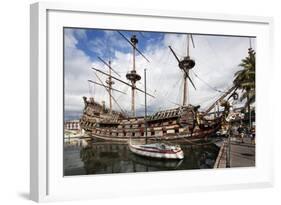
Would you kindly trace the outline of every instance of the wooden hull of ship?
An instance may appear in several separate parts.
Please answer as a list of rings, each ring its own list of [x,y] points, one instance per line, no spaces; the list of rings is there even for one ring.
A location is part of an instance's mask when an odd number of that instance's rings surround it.
[[[152,141],[155,140],[162,140],[169,141],[185,139],[191,140],[192,139],[200,139],[208,137],[215,134],[220,129],[220,119],[218,118],[211,121],[201,121],[196,124],[196,112],[194,106],[181,106],[176,108],[159,111],[147,117],[147,139]],[[144,117],[126,117],[115,111],[110,113],[105,107],[92,100],[88,100],[84,98],[85,105],[84,112],[80,120],[80,127],[85,130],[86,134],[93,138],[111,141],[118,141],[125,142],[131,139],[145,140],[145,121]]]
[[[158,140],[171,141],[186,140],[184,139],[190,140],[194,140],[206,138],[215,134],[219,130],[218,126],[217,128],[213,128],[206,130],[198,130],[192,133],[186,134],[188,133],[176,134],[172,134],[161,136],[148,136],[147,135],[147,140],[152,141]],[[86,132],[88,135],[94,139],[99,139],[107,141],[126,142],[130,139],[139,140],[145,140],[146,138],[143,136],[134,137],[130,136],[123,136],[121,137],[108,135],[94,134],[90,132]]]

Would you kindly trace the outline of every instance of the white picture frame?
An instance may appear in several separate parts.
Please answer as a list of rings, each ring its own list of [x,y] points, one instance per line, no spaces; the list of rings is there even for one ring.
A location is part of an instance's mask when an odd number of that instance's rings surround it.
[[[31,4],[30,27],[30,64],[31,68],[30,97],[30,116],[31,122],[30,133],[30,198],[36,202],[57,200],[92,199],[106,197],[159,194],[168,193],[181,193],[191,191],[215,190],[239,188],[266,187],[273,185],[273,136],[270,126],[271,118],[264,109],[271,105],[267,88],[261,84],[265,81],[270,82],[269,73],[263,67],[271,68],[273,37],[273,19],[268,17],[239,16],[218,14],[171,11],[163,11],[114,8],[96,8],[95,5],[58,3],[44,3]],[[63,125],[62,120],[63,103],[62,94],[63,77],[62,72],[62,30],[64,26],[75,27],[90,27],[115,29],[171,31],[219,34],[257,36],[257,120],[256,124],[257,128],[256,163],[255,168],[241,168],[206,170],[195,170],[168,172],[121,174],[69,177],[63,177],[62,162]],[[187,25],[194,25],[191,30]],[[147,181],[152,183],[147,186]],[[267,121],[261,121],[264,117]]]

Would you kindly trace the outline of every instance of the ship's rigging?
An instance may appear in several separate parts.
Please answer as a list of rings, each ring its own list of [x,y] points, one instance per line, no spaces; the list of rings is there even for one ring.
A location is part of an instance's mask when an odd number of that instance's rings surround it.
[[[182,105],[184,106],[189,104],[188,95],[188,83],[187,79],[188,79],[194,88],[195,90],[196,88],[192,80],[189,75],[189,70],[190,70],[195,66],[195,62],[194,60],[190,58],[190,51],[189,46],[190,38],[195,49],[193,38],[191,34],[187,34],[187,49],[186,56],[181,60],[180,60],[175,52],[170,45],[169,48],[178,62],[178,66],[183,72],[183,78],[184,82],[183,89],[183,101]]]
[[[91,67],[95,72],[105,76],[107,75],[106,84],[89,80],[89,82],[101,86],[107,90],[109,98],[109,109],[112,113],[112,102],[113,98],[112,91],[114,91],[123,94],[127,94],[119,89],[113,88],[114,82],[113,80],[117,81],[131,88],[131,111],[130,116],[135,117],[136,115],[136,91],[140,91],[138,92],[143,93],[145,92],[135,85],[139,81],[140,85],[144,85],[140,82],[141,76],[137,73],[136,58],[136,53],[139,53],[147,62],[151,61],[137,48],[138,40],[137,36],[133,32],[129,40],[124,34],[119,31],[117,31],[120,35],[126,41],[131,45],[132,49],[132,70],[126,73],[126,78],[131,82],[129,83],[119,78],[120,74],[113,69],[111,65],[111,61],[108,61],[108,63],[100,57],[97,58],[109,68],[108,73],[105,72],[95,67]],[[190,43],[192,43],[194,49],[195,48],[193,36],[192,34],[186,34],[186,55],[181,58],[177,56],[179,56],[171,46],[168,47],[175,58],[178,62],[178,66],[182,72],[182,79],[183,83],[182,92],[182,103],[173,101],[166,96],[166,101],[177,106],[186,106],[190,104],[189,93],[189,81],[196,91],[195,85],[190,76],[190,70],[193,75],[211,89],[216,92],[223,95],[218,99],[222,99],[229,94],[229,90],[223,91],[211,85],[199,76],[192,70],[195,66],[195,62],[190,56]],[[164,95],[160,92],[156,91],[148,91],[147,95],[155,99],[163,98]],[[206,114],[215,107],[217,106],[219,110],[219,100],[218,100],[205,110]],[[118,103],[115,97],[115,102],[122,112],[125,112]],[[112,72],[117,76],[119,77],[112,76]],[[160,105],[158,108],[160,109]],[[178,83],[179,81],[175,82]]]
[[[109,95],[109,103],[110,113],[112,113],[112,101],[113,97],[112,95],[112,91],[116,91],[123,94],[127,94],[123,92],[114,88],[112,88],[112,86],[114,83],[113,79],[112,81],[112,76],[111,71],[112,71],[119,76],[121,75],[115,71],[111,66],[111,62],[110,60],[107,64],[102,58],[98,57],[99,60],[109,68],[108,80],[107,78],[106,83],[109,86],[104,85],[103,83],[97,74],[95,73],[96,76],[100,82],[100,83],[97,82],[92,80],[88,80],[88,82],[93,83],[97,85],[101,86],[105,88]],[[123,112],[122,108],[121,107],[117,102],[115,99],[114,100],[118,106],[121,110]]]
[[[133,63],[133,67],[131,71],[126,74],[126,78],[131,82],[131,95],[132,93],[131,102],[131,109],[132,115],[134,118],[136,114],[135,107],[135,93],[137,88],[136,87],[136,82],[140,80],[141,78],[141,76],[137,73],[136,68],[136,62],[135,58],[136,54],[136,50],[148,63],[149,61],[141,51],[137,48],[138,40],[136,36],[136,35],[133,34],[129,40],[120,32],[118,30],[118,32],[132,47]]]
[[[83,111],[83,115],[80,120],[81,127],[92,136],[107,140],[127,141],[129,139],[137,139],[154,140],[161,137],[166,140],[171,140],[189,138],[201,138],[213,135],[221,126],[224,113],[229,112],[226,108],[221,114],[219,110],[223,99],[229,100],[231,96],[239,96],[235,92],[238,86],[234,86],[224,92],[210,85],[193,72],[194,76],[206,84],[210,88],[221,95],[205,112],[199,111],[199,106],[195,106],[190,103],[188,91],[188,82],[196,89],[195,85],[190,76],[190,70],[195,67],[195,61],[190,56],[189,44],[190,40],[195,48],[194,43],[191,33],[186,35],[187,44],[186,49],[186,54],[183,58],[179,58],[174,49],[170,46],[166,49],[171,51],[171,56],[175,57],[178,63],[179,70],[178,74],[181,74],[181,78],[184,84],[183,89],[181,89],[183,95],[180,103],[177,107],[166,109],[159,111],[154,110],[153,114],[147,115],[147,105],[146,96],[154,98],[159,96],[155,92],[147,91],[146,84],[146,70],[143,64],[145,81],[144,84],[144,90],[135,84],[142,78],[136,71],[142,67],[136,65],[136,51],[147,61],[149,61],[141,51],[137,48],[138,40],[135,34],[132,34],[130,40],[124,36],[121,32],[117,32],[132,46],[132,69],[127,72],[126,77],[128,81],[121,79],[119,74],[112,68],[110,59],[108,62],[99,57],[100,61],[108,67],[108,72],[102,70],[97,66],[92,67],[98,81],[88,80],[88,82],[103,87],[109,95],[109,110],[105,105],[104,101],[100,104],[92,98],[88,100],[84,97],[84,101],[85,107]],[[131,111],[130,117],[111,93],[116,92],[124,94],[117,86],[115,88],[113,81],[121,83],[131,90]],[[135,104],[136,94],[137,90],[145,99],[145,112],[144,116],[136,116]],[[112,110],[112,99],[121,111]],[[103,81],[100,76],[105,76],[107,81]],[[214,117],[210,111],[215,108]],[[168,101],[170,97],[167,97],[162,101]],[[169,67],[174,70],[175,65]],[[165,81],[169,87],[172,85]],[[157,74],[152,76],[160,77]],[[158,103],[157,108],[161,107]],[[158,83],[164,83],[164,81]]]
[[[115,89],[111,88],[114,83],[113,79],[122,83],[130,87],[131,87],[131,116],[134,117],[136,116],[135,102],[136,94],[136,90],[140,92],[145,93],[143,90],[137,87],[136,86],[136,82],[140,80],[141,76],[137,73],[136,68],[136,62],[135,58],[136,56],[136,52],[137,52],[148,62],[149,62],[148,58],[137,48],[138,39],[137,39],[136,35],[133,34],[130,39],[130,40],[125,37],[122,33],[118,31],[119,34],[132,46],[132,50],[133,62],[132,70],[130,71],[126,74],[126,78],[132,83],[130,84],[124,81],[119,78],[112,76],[111,71],[112,71],[120,77],[120,76],[111,66],[111,61],[108,62],[110,63],[106,63],[102,58],[98,57],[100,61],[102,61],[109,69],[109,74],[98,69],[94,67],[92,67],[93,70],[104,75],[108,76],[108,78],[106,82],[108,86],[103,85],[102,83],[98,83],[91,80],[88,81],[104,87],[107,91],[109,95],[110,112],[112,112],[112,95],[111,91],[113,90],[118,92],[123,93],[122,91]],[[154,98],[153,94],[146,93],[149,96]]]

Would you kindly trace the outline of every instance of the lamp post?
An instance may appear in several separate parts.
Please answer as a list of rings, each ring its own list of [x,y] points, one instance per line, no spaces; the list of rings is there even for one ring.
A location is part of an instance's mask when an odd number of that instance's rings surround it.
[[[228,146],[227,155],[226,164],[226,168],[230,168],[230,160],[231,146],[231,134],[230,129],[231,131],[230,125],[227,132],[228,138]]]
[[[225,114],[225,120],[227,124],[227,131],[228,143],[228,147],[226,159],[226,168],[230,168],[231,166],[230,160],[231,156],[231,145],[232,127],[232,117],[234,117],[230,114],[234,113],[230,111],[229,113],[228,111],[226,116]],[[224,106],[227,111],[231,110],[230,109],[230,107],[232,107],[228,101],[232,98],[233,99],[233,103],[232,104],[238,99],[238,94],[235,92],[233,92],[228,98]]]
[[[146,88],[146,69],[144,69],[144,76],[145,86],[144,84],[145,88],[145,144],[147,144],[147,103]]]

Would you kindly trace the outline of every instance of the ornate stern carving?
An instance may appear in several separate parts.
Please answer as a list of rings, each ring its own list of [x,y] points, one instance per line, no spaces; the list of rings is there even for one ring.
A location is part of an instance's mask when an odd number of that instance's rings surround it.
[[[87,97],[83,96],[83,99],[85,108],[86,108],[88,104],[87,99]]]

